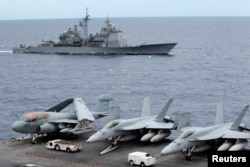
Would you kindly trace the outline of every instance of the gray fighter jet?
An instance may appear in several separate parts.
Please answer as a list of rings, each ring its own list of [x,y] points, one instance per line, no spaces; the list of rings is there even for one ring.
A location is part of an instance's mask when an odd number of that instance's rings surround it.
[[[107,123],[102,129],[98,131],[89,138],[86,142],[94,142],[112,138],[113,140],[111,150],[113,147],[117,147],[117,141],[128,141],[140,137],[140,141],[145,142],[149,141],[152,142],[157,142],[163,140],[171,134],[171,130],[176,129],[177,125],[169,116],[166,116],[166,112],[168,111],[169,107],[173,101],[173,99],[171,99],[166,103],[164,107],[158,115],[158,116],[150,116],[150,111],[149,96],[143,100],[144,102],[141,117],[128,119],[119,119],[113,120]]]
[[[71,98],[64,101],[44,111],[40,112],[35,112],[27,113],[20,117],[17,121],[12,124],[12,129],[17,132],[21,133],[30,134],[32,135],[32,143],[37,143],[37,138],[38,134],[48,134],[63,133],[76,134],[85,133],[90,131],[94,128],[88,124],[96,120],[97,119],[108,115],[109,107],[109,101],[114,99],[109,95],[102,95],[99,99],[99,104],[95,112],[90,112],[84,102],[81,98]],[[75,112],[59,112],[72,103],[74,103],[75,107]]]
[[[162,150],[160,154],[172,154],[180,151],[187,150],[186,159],[188,160],[192,160],[192,152],[198,152],[205,151],[209,149],[213,146],[219,151],[238,151],[244,149],[247,145],[250,138],[250,133],[242,132],[244,130],[248,130],[245,125],[241,122],[245,114],[249,107],[249,105],[244,108],[239,115],[236,120],[232,123],[224,123],[223,112],[223,107],[221,103],[217,108],[216,118],[214,126],[202,127],[185,127],[181,129],[182,133],[178,138],[173,141]]]

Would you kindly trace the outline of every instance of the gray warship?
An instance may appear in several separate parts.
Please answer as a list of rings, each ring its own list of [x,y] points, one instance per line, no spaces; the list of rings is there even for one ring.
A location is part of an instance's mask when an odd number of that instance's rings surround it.
[[[51,40],[47,41],[42,41],[42,43],[37,46],[30,46],[20,45],[20,47],[13,48],[13,53],[26,53],[49,54],[61,54],[84,55],[167,55],[174,48],[177,43],[171,43],[149,44],[144,44],[136,46],[128,46],[124,37],[123,32],[114,25],[108,17],[106,21],[105,20],[106,26],[102,27],[100,32],[95,34],[88,34],[88,24],[90,17],[86,9],[86,16],[80,20],[78,25],[75,25],[73,29],[70,28],[59,36],[59,43]]]

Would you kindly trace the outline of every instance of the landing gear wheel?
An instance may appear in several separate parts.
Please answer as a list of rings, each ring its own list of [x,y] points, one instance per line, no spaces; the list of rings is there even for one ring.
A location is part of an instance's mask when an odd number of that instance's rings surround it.
[[[140,167],[145,167],[145,164],[142,162],[140,165]]]
[[[195,147],[191,147],[193,148],[188,148],[186,155],[186,160],[188,161],[192,161],[193,160],[192,155],[193,150],[194,152]]]
[[[188,161],[192,161],[193,159],[191,155],[186,155],[186,160]]]
[[[33,135],[32,133],[31,142],[33,144],[37,144],[37,140],[38,136],[35,132]]]
[[[55,150],[60,151],[60,149],[59,145],[56,145],[55,148]]]
[[[37,140],[34,140],[30,142],[33,144],[37,144]]]
[[[133,166],[134,164],[133,160],[130,160],[129,163],[129,165]]]

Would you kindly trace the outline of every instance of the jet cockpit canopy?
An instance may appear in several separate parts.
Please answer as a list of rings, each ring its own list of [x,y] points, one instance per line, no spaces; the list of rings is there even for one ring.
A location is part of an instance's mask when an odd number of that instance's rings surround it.
[[[194,133],[194,131],[188,131],[181,133],[181,135],[177,138],[180,139],[184,139],[188,137]]]
[[[22,115],[20,118],[21,121],[30,122],[37,121],[35,120],[40,119],[47,118],[48,117],[48,113],[44,112],[32,112],[34,113],[30,113]]]

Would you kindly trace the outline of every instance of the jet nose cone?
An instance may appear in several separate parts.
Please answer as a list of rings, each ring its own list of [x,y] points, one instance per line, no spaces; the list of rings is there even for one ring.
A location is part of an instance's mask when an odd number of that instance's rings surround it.
[[[17,132],[19,132],[19,122],[17,121],[13,123],[11,127],[12,129],[13,130]]]
[[[172,153],[166,149],[163,149],[160,154],[163,155],[167,155]]]
[[[160,154],[162,155],[166,155],[175,153],[179,151],[179,150],[176,144],[175,143],[171,143],[163,149]]]
[[[160,152],[161,155],[165,155],[170,153],[169,152],[166,148],[166,147]]]
[[[175,151],[163,150],[162,150],[160,154],[163,155],[167,155],[175,153]]]
[[[87,141],[85,142],[91,143],[92,142],[96,142],[97,140],[95,134],[91,136],[87,139]]]
[[[91,136],[90,136],[86,142],[90,142],[88,143],[92,142],[95,142],[103,140],[107,139],[106,138],[106,133],[102,131],[98,131],[95,133]]]
[[[90,143],[94,142],[93,137],[94,136],[90,136],[86,142],[89,143]]]

